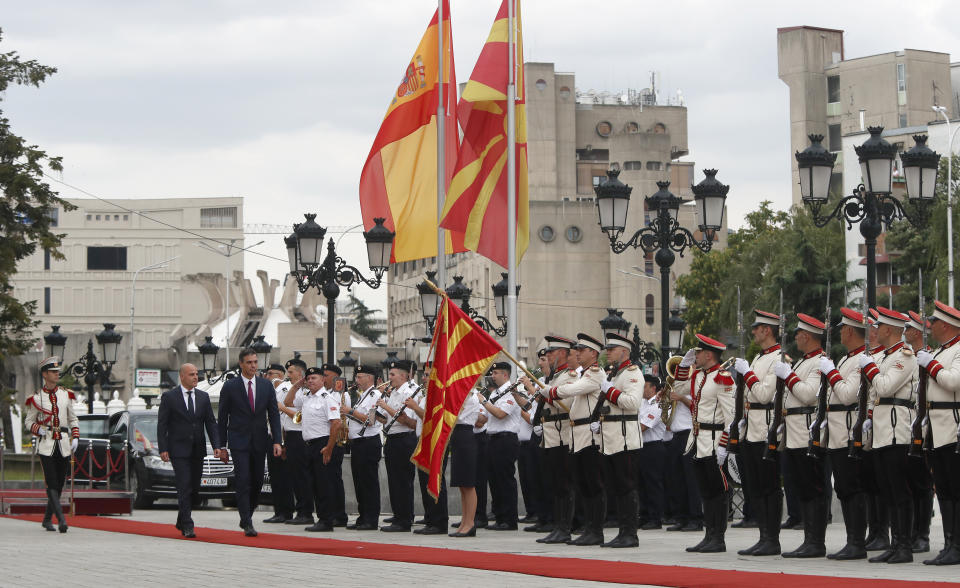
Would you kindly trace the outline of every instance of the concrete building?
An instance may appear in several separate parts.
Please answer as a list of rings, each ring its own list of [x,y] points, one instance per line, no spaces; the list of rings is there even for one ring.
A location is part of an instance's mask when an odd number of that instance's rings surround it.
[[[796,163],[793,153],[804,150],[808,144],[807,134],[822,134],[825,148],[844,157],[842,145],[844,136],[864,130],[869,126],[882,126],[888,129],[899,129],[924,125],[935,119],[931,106],[946,105],[954,118],[958,112],[951,77],[957,75],[951,67],[949,54],[937,52],[910,49],[856,58],[846,58],[843,30],[804,26],[777,29],[779,77],[789,87],[791,133],[790,156],[793,179],[793,204],[801,204]],[[844,163],[839,160],[834,184],[837,190],[849,183],[838,175]]]
[[[639,250],[613,255],[607,237],[599,230],[593,191],[613,164],[621,166],[620,180],[633,187],[626,238],[651,220],[642,200],[657,191],[656,181],[669,180],[673,194],[692,202],[691,185],[703,178],[694,176],[693,163],[678,160],[687,154],[687,111],[680,98],[658,101],[655,87],[613,93],[576,90],[574,74],[556,72],[553,63],[525,63],[531,242],[518,269],[519,354],[529,362],[541,336],[552,332],[572,337],[579,331],[600,336],[599,321],[611,306],[624,310],[624,317],[638,326],[642,339],[659,343],[661,305],[658,267]],[[426,335],[416,284],[423,280],[425,271],[436,269],[436,258],[395,264],[388,274],[388,330],[390,346],[402,345],[408,338]],[[458,274],[473,291],[470,305],[497,324],[491,289],[505,269],[471,252],[447,258],[448,281]],[[688,252],[672,266],[671,291],[677,275],[687,272],[693,252]],[[680,224],[695,232],[693,206],[681,206]],[[718,248],[726,245],[726,219],[717,239]]]

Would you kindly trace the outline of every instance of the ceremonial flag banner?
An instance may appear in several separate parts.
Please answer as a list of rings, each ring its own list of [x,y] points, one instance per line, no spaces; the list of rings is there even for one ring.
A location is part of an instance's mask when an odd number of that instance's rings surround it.
[[[433,336],[433,366],[428,383],[423,427],[418,446],[411,459],[416,466],[429,473],[428,492],[436,499],[439,495],[444,453],[451,432],[456,423],[461,407],[479,377],[484,374],[502,347],[448,298],[444,295]]]
[[[438,128],[437,119],[438,101],[443,99],[445,107],[443,148],[447,162],[455,161],[459,146],[456,108],[456,83],[448,0],[444,0],[443,9],[444,60],[443,83],[439,84],[440,74],[438,13],[434,15],[427,30],[403,74],[361,173],[359,192],[362,214],[367,231],[374,226],[373,218],[384,217],[386,227],[396,232],[391,263],[437,256],[437,212],[438,192],[437,180]],[[446,253],[465,251],[462,232],[448,231],[446,238]],[[448,185],[454,171],[450,164],[445,180]]]
[[[504,267],[508,267],[507,120],[507,88],[510,66],[516,71],[515,131],[516,153],[516,193],[517,220],[516,247],[517,263],[522,258],[529,241],[529,219],[525,97],[520,9],[520,0],[504,0],[469,81],[464,88],[458,107],[458,116],[464,131],[453,179],[447,195],[441,226],[450,230],[463,232],[465,247],[485,256]],[[515,1],[515,35],[514,56],[509,56],[508,35],[513,34],[508,25],[508,3]]]

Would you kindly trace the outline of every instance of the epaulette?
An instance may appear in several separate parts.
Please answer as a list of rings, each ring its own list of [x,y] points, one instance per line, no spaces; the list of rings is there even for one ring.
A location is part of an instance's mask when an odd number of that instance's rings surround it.
[[[794,360],[793,359],[789,354],[784,354],[783,361],[786,363],[790,363],[792,364]]]
[[[596,372],[600,371],[600,368],[597,366],[591,366],[593,367],[589,368],[591,372]]]
[[[576,369],[570,369],[568,372],[569,375],[576,375],[577,373]]]
[[[914,355],[914,351],[910,348],[906,346],[905,346],[901,348],[901,352],[905,355],[910,356]]]
[[[626,371],[631,371],[638,370],[639,368],[637,365],[633,364],[632,364],[626,368]]]
[[[715,382],[724,386],[730,386],[734,384],[734,381],[729,371],[724,370],[720,370],[716,375],[714,379]]]
[[[67,390],[68,396],[71,401],[75,401],[76,399],[75,395],[71,390]]]

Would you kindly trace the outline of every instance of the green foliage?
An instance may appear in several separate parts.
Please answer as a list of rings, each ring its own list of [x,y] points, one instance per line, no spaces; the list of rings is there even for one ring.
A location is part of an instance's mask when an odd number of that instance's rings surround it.
[[[754,308],[777,313],[782,289],[788,332],[796,326],[796,313],[804,313],[823,319],[825,310],[827,283],[831,284],[832,320],[838,320],[842,300],[846,282],[843,228],[837,221],[823,228],[817,228],[808,210],[797,207],[788,212],[772,210],[770,201],[763,201],[758,209],[746,215],[744,227],[730,234],[728,248],[706,254],[695,252],[691,272],[677,279],[677,292],[688,301],[685,316],[688,334],[703,333],[733,345],[737,345],[737,285],[741,291],[741,305],[746,346],[751,344],[750,330]],[[757,351],[754,347],[747,355]]]
[[[386,332],[382,329],[379,329],[373,326],[372,316],[380,311],[375,309],[371,309],[361,300],[351,293],[349,296],[349,305],[348,310],[354,314],[353,327],[354,331],[372,341],[376,341]]]

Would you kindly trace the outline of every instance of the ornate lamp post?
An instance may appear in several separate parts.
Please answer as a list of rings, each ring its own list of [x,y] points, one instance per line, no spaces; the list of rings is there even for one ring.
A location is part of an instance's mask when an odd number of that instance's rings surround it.
[[[206,336],[204,342],[198,346],[198,350],[201,355],[201,361],[205,379],[209,379],[216,369],[216,360],[220,348],[212,340],[213,336]]]
[[[672,309],[668,325],[670,343],[668,349],[679,353],[682,349],[683,339],[686,323],[680,316],[680,311],[677,309]]]
[[[440,297],[428,283],[429,282],[436,284],[436,272],[432,271],[427,271],[425,280],[416,286],[420,297],[422,314],[427,323],[429,332],[432,334],[439,306]]]
[[[836,155],[826,151],[822,145],[823,135],[808,135],[812,144],[803,151],[795,154],[798,165],[802,199],[811,209],[816,227],[824,227],[834,218],[845,221],[848,231],[857,222],[866,247],[867,269],[867,305],[876,307],[876,241],[885,228],[894,220],[905,219],[916,228],[926,223],[929,202],[933,201],[937,168],[940,156],[925,146],[927,138],[923,135],[914,136],[916,146],[901,155],[907,182],[908,198],[918,205],[914,214],[908,213],[899,200],[891,195],[893,163],[897,153],[897,148],[881,137],[883,127],[869,127],[870,138],[855,148],[860,163],[863,182],[848,196],[841,199],[833,210],[825,215],[820,212],[829,197],[829,186]]]
[[[265,335],[258,335],[250,346],[257,355],[259,365],[262,372],[265,372],[269,366],[270,353],[272,350],[272,345],[265,341]]]
[[[351,351],[343,351],[343,357],[339,360],[338,364],[342,371],[344,377],[348,383],[353,381],[357,362],[355,358],[351,357]]]
[[[50,356],[56,356],[62,359],[67,338],[66,336],[59,332],[60,326],[58,325],[53,325],[51,332],[44,336],[44,342]]]
[[[88,340],[87,352],[65,370],[76,378],[83,378],[87,391],[88,413],[93,415],[94,387],[97,382],[101,382],[101,390],[104,381],[108,381],[110,372],[117,359],[119,346],[122,336],[114,330],[115,324],[109,323],[103,323],[104,329],[94,337],[100,347],[102,361],[98,359],[94,351],[92,339]],[[51,332],[44,336],[45,343],[52,352],[62,353],[65,346],[67,337],[59,332],[59,326],[53,326]]]
[[[498,319],[501,323],[501,327],[496,327],[487,317],[480,315],[478,311],[470,306],[469,300],[472,293],[472,289],[463,284],[463,276],[453,276],[454,282],[445,289],[445,294],[485,331],[494,333],[501,338],[507,334],[506,298],[508,293],[506,274],[502,274],[503,280],[492,286]],[[516,291],[519,295],[520,285],[516,285]]]
[[[375,276],[372,280],[364,277],[358,269],[346,263],[336,252],[334,240],[329,239],[326,256],[321,260],[323,240],[327,230],[314,222],[316,214],[304,214],[306,222],[294,225],[294,233],[285,239],[290,267],[290,273],[297,279],[299,292],[304,293],[311,287],[315,287],[327,299],[327,320],[326,363],[335,363],[334,351],[336,300],[340,292],[340,285],[350,290],[356,283],[362,283],[373,289],[379,288],[384,274],[389,266],[395,233],[383,226],[385,218],[374,218],[375,226],[363,233],[367,246],[369,267]]]
[[[609,334],[618,334],[622,336],[627,337],[629,333],[630,322],[622,317],[623,311],[612,308],[607,308],[609,314],[598,322],[599,323],[605,337]]]
[[[632,345],[630,356],[631,362],[638,365],[645,364],[661,363],[663,357],[654,344],[645,341],[640,338],[638,325],[633,327]],[[631,323],[622,317],[623,311],[613,308],[608,308],[608,315],[602,319],[598,321],[605,337],[609,334],[617,334],[628,338]]]
[[[722,227],[725,202],[729,186],[721,184],[715,177],[717,170],[712,169],[704,170],[707,179],[692,187],[695,197],[698,228],[703,232],[704,238],[698,241],[689,230],[681,226],[677,220],[679,208],[682,200],[667,190],[671,182],[657,182],[658,191],[645,199],[648,209],[656,212],[656,217],[645,227],[638,230],[625,242],[618,240],[625,229],[626,220],[632,188],[618,180],[619,172],[618,168],[607,172],[608,178],[595,188],[600,228],[607,234],[613,252],[619,254],[630,248],[640,249],[646,254],[655,253],[655,260],[661,271],[661,347],[669,347],[668,309],[670,268],[675,260],[675,252],[682,256],[686,248],[695,247],[707,253],[712,247],[715,234]]]

